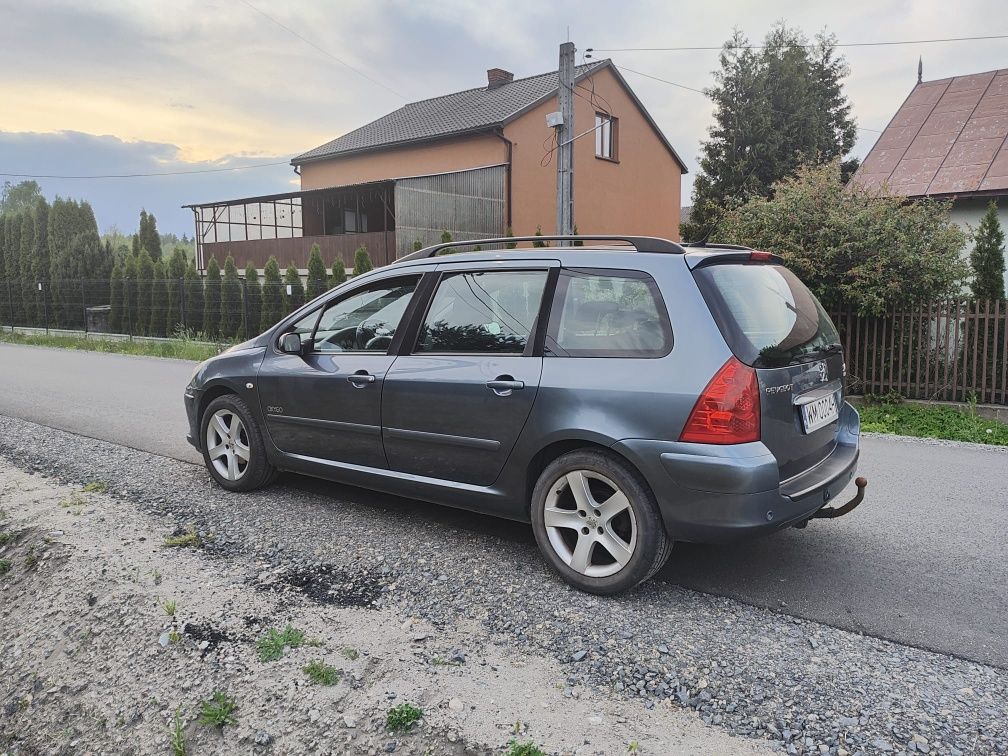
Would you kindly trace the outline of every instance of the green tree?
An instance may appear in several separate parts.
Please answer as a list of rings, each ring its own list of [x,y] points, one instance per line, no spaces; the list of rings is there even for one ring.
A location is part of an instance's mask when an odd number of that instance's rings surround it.
[[[260,331],[266,331],[282,319],[284,312],[284,302],[283,285],[279,266],[275,257],[271,256],[264,268],[264,278],[262,298],[262,317]]]
[[[368,253],[366,245],[361,245],[355,252],[353,274],[354,277],[370,271],[374,268]]]
[[[420,250],[423,248],[423,244],[421,240],[419,239],[415,239],[413,246],[413,251],[415,252]]]
[[[454,241],[453,236],[449,230],[444,229],[440,237],[440,242],[443,244]],[[450,247],[441,250],[436,254],[440,255],[448,255],[453,254],[455,250]]]
[[[48,278],[50,270],[50,262],[48,238],[48,226],[49,204],[44,198],[40,197],[36,201],[33,211],[34,233],[34,251],[32,257],[32,269],[31,278],[35,284]],[[38,293],[36,320],[44,319],[46,310],[45,299],[49,298],[50,293],[47,286],[43,286],[43,290]]]
[[[184,289],[184,280],[187,264],[187,257],[184,249],[180,247],[175,247],[166,267],[168,306],[168,311],[166,319],[166,329],[169,334],[173,334],[183,319],[182,306],[182,301]]]
[[[332,264],[329,280],[329,287],[330,289],[345,283],[347,279],[345,264],[341,256],[337,255]]]
[[[308,271],[306,295],[309,301],[326,292],[328,288],[327,283],[326,268],[321,256],[318,244],[313,244],[311,248],[307,267]]]
[[[21,225],[20,242],[20,249],[18,254],[19,276],[21,283],[22,312],[27,325],[38,325],[38,320],[36,316],[37,287],[34,281],[33,259],[35,244],[35,228],[31,210],[30,208],[19,213]],[[80,298],[78,289],[78,300]]]
[[[23,211],[30,210],[42,196],[39,184],[33,180],[25,180],[14,184],[6,180],[0,192],[0,214],[7,213],[17,213]]]
[[[138,255],[129,254],[125,259],[123,266],[123,294],[121,327],[128,333],[133,334],[138,333],[137,328],[139,315],[137,287],[138,267]]]
[[[223,280],[221,290],[221,322],[220,326],[222,337],[226,339],[234,339],[238,334],[241,328],[243,303],[242,296],[242,284],[233,257],[229,255],[225,262]]]
[[[720,214],[730,206],[757,197],[769,198],[773,184],[794,173],[799,166],[812,162],[831,162],[848,154],[856,141],[856,126],[842,83],[850,71],[844,58],[836,55],[836,37],[820,32],[811,44],[801,31],[778,24],[769,31],[762,46],[751,47],[747,38],[738,30],[725,44],[720,55],[720,69],[714,73],[715,84],[704,91],[715,105],[714,123],[709,129],[709,137],[701,146],[700,170],[694,183],[690,221],[682,226],[683,237],[691,241],[708,240]]]
[[[513,228],[509,225],[508,225],[505,231],[505,237],[514,238]],[[513,249],[517,248],[517,242],[506,242],[504,246],[508,249]]]
[[[221,288],[222,284],[220,267],[213,255],[206,266],[204,285],[204,299],[203,332],[210,338],[217,338],[220,332],[221,318]]]
[[[262,317],[262,288],[260,283],[257,269],[254,263],[248,262],[245,271],[245,289],[246,305],[243,311],[242,334],[245,339],[251,338],[260,332]]]
[[[533,241],[533,247],[540,248],[544,248],[549,246],[549,243],[544,241]],[[537,225],[537,228],[534,236],[543,236],[541,225]]]
[[[204,283],[192,260],[187,263],[184,279],[184,301],[182,310],[184,318],[184,327],[191,333],[199,333],[202,329],[204,313]]]
[[[152,316],[151,306],[152,302],[152,283],[154,275],[154,263],[148,250],[142,247],[137,260],[136,292],[137,300],[137,318],[135,322],[136,332],[141,335],[149,335]]]
[[[138,241],[140,248],[147,249],[153,260],[161,259],[162,255],[161,239],[157,229],[155,216],[151,213],[141,210],[138,234]]]
[[[20,258],[22,222],[20,213],[8,213],[3,216],[5,231],[5,247],[4,251],[5,267],[10,284],[8,288],[10,297],[8,310],[14,324],[22,324],[24,315],[20,276]]]
[[[135,234],[132,236],[131,247],[131,253],[135,256],[139,257],[140,247],[141,249],[140,243],[139,234]]]
[[[961,257],[966,238],[964,232],[949,219],[950,202],[927,199],[909,201],[905,198],[882,195],[843,185],[839,159],[829,164],[800,167],[796,174],[773,185],[773,199],[756,197],[724,214],[715,230],[723,242],[743,244],[778,254],[828,307],[851,303],[863,315],[879,314],[892,305],[957,296],[968,271]]]
[[[286,311],[288,313],[292,312],[304,304],[305,300],[305,291],[300,276],[296,267],[291,263],[286,271],[284,279],[284,299]]]
[[[109,328],[112,333],[122,333],[124,322],[124,281],[122,268],[117,261],[113,266],[110,278],[110,290],[111,294],[109,324]]]
[[[975,245],[970,255],[970,262],[973,274],[971,286],[974,299],[1004,300],[1005,296],[1004,276],[1005,268],[1005,235],[998,218],[998,209],[995,201],[991,201],[980,223],[975,236]]]
[[[151,298],[149,332],[151,336],[165,336],[168,332],[167,322],[168,304],[166,273],[163,261],[159,259],[153,262],[153,273],[151,287]]]

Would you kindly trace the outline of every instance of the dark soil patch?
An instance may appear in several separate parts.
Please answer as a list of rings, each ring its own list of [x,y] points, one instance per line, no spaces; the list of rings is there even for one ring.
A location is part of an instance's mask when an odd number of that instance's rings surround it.
[[[380,577],[364,573],[353,573],[333,565],[322,565],[315,567],[293,569],[279,576],[279,582],[302,593],[317,603],[349,607],[372,608],[376,606],[385,583]]]
[[[208,622],[186,623],[184,634],[198,643],[206,641],[209,645],[200,652],[202,657],[222,643],[234,642],[234,638],[226,631],[217,628]]]

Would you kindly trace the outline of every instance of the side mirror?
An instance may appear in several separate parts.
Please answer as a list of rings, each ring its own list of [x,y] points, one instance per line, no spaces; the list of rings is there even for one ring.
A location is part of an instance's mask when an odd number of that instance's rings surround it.
[[[280,351],[287,354],[292,354],[301,355],[303,347],[301,338],[298,333],[286,333],[280,338],[279,345]]]

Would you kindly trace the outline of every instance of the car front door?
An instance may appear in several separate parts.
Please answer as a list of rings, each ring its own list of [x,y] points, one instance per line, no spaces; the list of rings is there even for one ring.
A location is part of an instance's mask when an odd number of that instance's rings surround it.
[[[270,437],[279,450],[289,454],[379,468],[387,467],[381,441],[381,393],[386,374],[395,357],[389,353],[397,330],[412,299],[421,276],[413,275],[375,280],[336,298],[295,323],[283,333],[298,332],[306,344],[302,355],[281,353],[274,342],[259,371],[259,396]]]
[[[398,357],[386,377],[382,399],[382,419],[384,446],[390,470],[487,487],[496,480],[530,413],[539,386],[543,359],[534,342],[551,268],[558,268],[558,263],[545,262],[516,264],[509,261],[497,266],[479,268],[457,264],[442,264],[438,270],[439,280],[419,326],[414,345]]]

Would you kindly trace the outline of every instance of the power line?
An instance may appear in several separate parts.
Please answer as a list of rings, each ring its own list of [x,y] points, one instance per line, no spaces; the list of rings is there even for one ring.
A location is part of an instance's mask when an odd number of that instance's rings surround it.
[[[303,36],[295,30],[287,26],[246,0],[239,0],[246,6],[294,36],[317,51],[332,59],[376,85],[394,94],[403,100],[408,99],[403,95],[389,86],[381,82]]]
[[[683,89],[703,95],[707,98],[707,93],[703,90],[685,85],[632,69],[622,65],[615,66],[620,70],[628,72]],[[882,130],[857,126],[858,130],[876,133],[882,133]],[[792,113],[772,108],[775,112],[792,115]]]
[[[289,160],[275,162],[217,168],[176,171],[141,173],[93,175],[61,175],[0,172],[0,177],[26,178],[37,179],[116,179],[183,175],[215,173],[244,170],[283,165],[289,165]]]
[[[1008,34],[1003,35],[990,35],[944,38],[842,43],[837,43],[831,46],[840,48],[859,47],[892,46],[956,42],[1008,39]],[[720,45],[716,46],[686,46],[664,47],[645,47],[635,48],[631,47],[615,48],[587,48],[586,53],[599,52],[664,52],[687,51],[719,51],[723,49],[749,49],[754,50],[765,49],[767,45]],[[804,44],[802,45],[789,45],[795,47],[816,48],[818,44]]]

